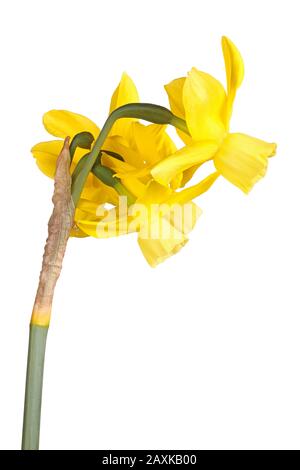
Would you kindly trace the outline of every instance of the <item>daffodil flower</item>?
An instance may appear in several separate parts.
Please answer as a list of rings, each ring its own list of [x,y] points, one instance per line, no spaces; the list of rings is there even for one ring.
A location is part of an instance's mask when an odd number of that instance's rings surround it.
[[[153,267],[179,251],[188,241],[187,234],[194,228],[195,224],[201,213],[200,209],[192,200],[207,191],[218,177],[218,173],[214,172],[198,184],[177,192],[152,180],[146,185],[140,184],[141,192],[135,203],[128,208],[126,203],[108,211],[103,211],[98,207],[98,214],[95,218],[95,206],[83,207],[85,212],[83,220],[77,220],[78,227],[85,233],[96,238],[105,238],[134,232],[138,232],[138,242],[142,252],[149,264]],[[90,210],[90,216],[86,216]]]
[[[162,159],[176,151],[175,145],[165,131],[165,126],[153,124],[143,125],[135,119],[119,119],[114,125],[106,141],[103,151],[103,160],[108,154],[104,151],[121,155],[124,160],[124,164],[129,169],[135,168],[142,169],[149,164],[153,165]],[[45,129],[52,135],[61,139],[38,143],[31,149],[40,170],[49,177],[53,178],[55,173],[57,159],[63,145],[63,140],[69,135],[71,139],[77,134],[84,131],[89,132],[96,138],[100,132],[99,127],[90,119],[74,112],[63,110],[52,110],[44,114],[43,121]],[[74,219],[75,224],[71,232],[71,236],[83,237],[87,235],[79,229],[77,222],[79,217],[82,221],[83,215],[90,218],[90,212],[85,214],[87,206],[90,209],[102,204],[107,203],[118,206],[118,194],[113,188],[106,185],[90,173],[88,177],[79,202],[76,208]],[[111,97],[110,112],[125,104],[139,102],[138,92],[132,79],[124,72],[118,86]],[[130,177],[121,182],[136,197],[141,194],[140,181],[135,177]],[[72,174],[79,161],[86,153],[85,149],[77,148],[70,169]],[[114,161],[119,161],[115,158],[111,157],[106,159],[106,166],[114,166]],[[150,180],[150,173],[147,178],[143,178],[145,183]]]
[[[186,145],[172,155],[155,165],[151,172],[154,179],[164,185],[168,185],[175,175],[183,173],[182,186],[188,181],[200,165],[209,160],[213,160],[215,166],[222,176],[246,193],[248,193],[256,182],[265,175],[268,163],[268,157],[275,155],[276,145],[241,133],[229,133],[229,126],[235,95],[243,80],[244,74],[244,67],[242,57],[236,46],[228,38],[222,37],[222,46],[227,78],[227,93],[220,82],[210,75],[193,68],[186,78],[180,78],[173,81],[165,87],[168,95],[172,112],[186,121],[190,136],[178,130],[178,133]]]
[[[89,175],[83,191],[76,208],[71,236],[94,236],[99,238],[137,232],[139,246],[149,264],[155,266],[179,250],[188,240],[187,235],[194,226],[201,212],[191,200],[206,191],[213,183],[219,174],[214,173],[203,181],[187,190],[176,193],[173,187],[178,187],[178,178],[174,177],[172,189],[167,188],[154,181],[149,172],[142,171],[176,152],[176,147],[166,132],[165,126],[153,124],[143,125],[135,119],[122,119],[115,123],[106,141],[101,157],[101,163],[120,175],[122,184],[133,196],[135,203],[128,208],[126,203],[122,205],[123,200],[112,187],[107,186],[92,174]],[[90,132],[95,139],[101,130],[94,122],[79,114],[63,110],[52,110],[44,115],[43,122],[46,130],[54,136],[63,139],[67,136],[73,137],[83,131]],[[54,177],[57,158],[62,146],[62,140],[38,143],[32,148],[32,152],[40,169],[49,177]],[[140,101],[134,84],[128,75],[124,74],[111,99],[110,112],[127,103]],[[77,147],[71,166],[71,174],[86,151]],[[129,174],[138,171],[143,175],[139,178]],[[106,210],[106,203],[113,204],[113,209]],[[121,160],[112,156],[115,154],[122,156]]]

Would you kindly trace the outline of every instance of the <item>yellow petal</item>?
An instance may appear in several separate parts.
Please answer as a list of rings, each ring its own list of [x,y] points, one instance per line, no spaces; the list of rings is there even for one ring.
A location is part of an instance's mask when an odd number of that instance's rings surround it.
[[[137,169],[131,165],[126,162],[120,160],[107,154],[107,153],[103,152],[101,159],[102,164],[110,168],[115,172],[115,176],[119,178],[123,181],[131,180],[132,181],[136,180],[139,187],[139,181],[144,184],[149,180],[150,176],[150,169],[147,168]],[[141,192],[137,186],[137,193],[139,194]]]
[[[136,149],[134,149],[124,137],[115,135],[107,138],[105,142],[103,147],[103,151],[108,150],[116,153],[120,155],[124,160],[126,162],[130,165],[135,169],[144,167],[144,159],[142,155],[138,153]]]
[[[159,163],[152,169],[151,173],[154,179],[163,185],[167,185],[174,176],[189,168],[209,160],[212,159],[219,146],[215,143],[210,141],[206,141],[202,142],[198,142],[190,146],[186,146],[179,150],[173,155],[165,159]]]
[[[125,73],[123,73],[120,82],[118,86],[114,92],[111,99],[110,109],[110,113],[120,106],[130,103],[135,103],[139,102],[139,96],[135,85],[132,79]],[[134,119],[119,119],[114,125],[109,135],[117,135],[126,136],[131,123]]]
[[[84,116],[83,115],[64,110],[52,110],[44,114],[43,118],[43,122],[44,126],[49,133],[57,137],[64,138],[68,136],[72,137],[78,133],[85,131],[90,132],[96,138],[100,131],[97,125],[92,121]]]
[[[193,139],[197,141],[202,140],[212,140],[221,141],[225,135],[224,109],[226,102],[226,94],[224,89],[220,82],[210,75],[193,68],[186,79],[183,89],[183,102],[186,114],[186,119],[187,125]]]
[[[208,190],[220,175],[220,173],[216,171],[207,177],[197,184],[173,194],[169,200],[169,202],[176,203],[180,203],[182,204],[192,200],[204,193]]]
[[[151,176],[151,174],[152,166],[148,166],[140,169],[131,170],[127,172],[123,173],[121,170],[120,173],[117,173],[116,176],[120,178],[129,177],[136,177],[144,181],[145,180],[149,180],[149,176]]]
[[[134,170],[132,166],[125,162],[119,160],[104,153],[103,154],[101,160],[102,164],[110,168],[115,171],[116,175],[120,178],[122,183],[126,188],[130,192],[136,197],[141,196],[145,191],[146,186],[133,174]]]
[[[108,202],[112,204],[116,204],[118,201],[118,196],[116,192],[113,188],[106,185],[97,179],[98,183],[99,181],[99,185],[97,188],[93,187],[84,187],[83,191],[81,195],[81,198],[89,200],[97,203],[100,204],[107,202]]]
[[[186,77],[182,78],[176,79],[165,85],[165,89],[168,95],[171,110],[175,116],[179,117],[185,120],[186,118],[185,113],[185,109],[183,103],[183,88],[185,83]],[[176,129],[179,136],[183,141],[186,145],[190,145],[192,142],[192,138],[185,133],[177,129]]]
[[[135,177],[125,176],[127,177],[122,178],[121,176],[121,182],[130,193],[136,198],[140,197],[145,193],[146,189],[146,185],[140,181],[140,180]]]
[[[54,178],[55,173],[56,169],[56,164],[57,158],[63,146],[63,140],[55,140],[53,141],[43,142],[39,143],[32,147],[31,151],[36,160],[37,165],[42,172],[50,178]]]
[[[103,216],[88,220],[84,219],[76,221],[77,226],[85,233],[96,238],[109,238],[126,234],[134,231],[134,226],[132,223],[132,218],[127,213],[119,214],[118,210],[116,208],[106,211]]]
[[[145,193],[142,197],[138,199],[133,210],[137,207],[141,207],[140,210],[144,218],[140,222],[140,238],[158,238],[161,240],[169,240],[175,236],[181,240],[183,236],[191,231],[202,211],[192,202],[186,199],[181,203],[180,199],[176,200],[176,194],[169,188],[161,185],[155,181],[151,181],[148,185]]]
[[[104,166],[108,166],[110,168],[115,171],[116,174],[128,173],[132,171],[135,171],[135,168],[126,162],[122,161],[103,152],[101,158],[101,162]]]
[[[123,72],[120,82],[118,86],[114,92],[111,99],[110,108],[110,113],[119,107],[126,104],[131,103],[135,103],[139,102],[139,97],[138,92],[134,83],[127,73]]]
[[[182,203],[177,202],[170,204],[170,201],[168,202],[169,206],[169,210],[163,216],[180,232],[186,235],[193,229],[198,219],[202,213],[202,211],[195,203],[190,200],[186,202]]]
[[[222,39],[222,47],[225,65],[226,70],[227,86],[228,101],[227,102],[226,119],[227,127],[231,116],[232,108],[237,89],[239,88],[242,83],[244,76],[244,65],[242,57],[239,51],[233,42],[228,38],[224,36]]]
[[[138,242],[141,250],[145,258],[151,267],[154,267],[179,251],[188,241],[187,237],[166,220],[162,218],[162,219],[156,222],[160,224],[158,229],[169,236],[151,237],[151,232],[149,236],[143,236],[143,232],[139,231]],[[152,231],[156,232],[156,227],[153,227],[154,221],[152,221]]]
[[[178,173],[178,174],[174,176],[174,178],[170,181],[170,185],[171,189],[175,190],[181,187],[183,179],[183,173]]]
[[[74,219],[75,223],[80,222],[90,222],[92,223],[97,222],[97,223],[102,221],[108,214],[110,209],[108,210],[105,204],[97,204],[97,207],[93,211],[92,207],[84,206],[76,207],[76,209]],[[88,209],[86,210],[83,209]]]
[[[156,124],[144,125],[138,122],[133,122],[130,128],[130,139],[129,143],[131,148],[135,149],[138,154],[142,157],[145,165],[152,165],[172,154],[176,151],[176,146],[172,140],[166,132],[166,126],[158,125]]]
[[[75,223],[70,232],[70,237],[81,238],[85,238],[89,236],[89,235],[84,232],[80,229],[79,228]]]
[[[97,202],[88,199],[80,198],[79,202],[77,204],[76,209],[77,209],[83,212],[86,212],[96,217],[99,206],[105,202],[106,202],[105,198],[103,198],[104,200]]]
[[[276,144],[272,143],[268,143],[259,139],[243,134],[235,133],[227,136],[219,150],[215,155],[214,162],[216,169],[228,180],[247,194],[256,182],[265,175],[268,163],[268,158],[274,155],[276,151]]]
[[[175,227],[186,235],[194,228],[195,224],[202,212],[201,210],[192,200],[204,193],[209,189],[219,176],[219,172],[215,172],[197,184],[178,192],[173,193],[168,199],[167,203],[170,205],[170,210],[168,218]]]
[[[198,164],[200,165],[195,165],[189,168],[182,173],[182,175],[180,187],[184,187],[190,180],[194,175],[195,173],[202,164]]]
[[[81,198],[90,201],[94,202],[98,205],[105,203],[116,205],[118,204],[118,194],[113,188],[106,185],[92,175],[90,175],[92,183],[88,185],[86,184],[82,192]]]
[[[138,199],[137,203],[147,204],[145,205],[153,204],[157,204],[161,203],[165,201],[169,198],[172,193],[171,189],[158,183],[158,182],[152,180],[148,185],[146,191],[142,197]]]

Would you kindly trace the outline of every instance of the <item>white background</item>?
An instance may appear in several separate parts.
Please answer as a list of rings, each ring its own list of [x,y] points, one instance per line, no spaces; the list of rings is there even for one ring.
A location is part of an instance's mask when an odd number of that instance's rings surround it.
[[[197,201],[204,212],[188,244],[181,253],[152,270],[140,254],[135,235],[110,240],[72,239],[69,244],[62,274],[57,287],[47,348],[41,438],[41,449],[300,449],[299,308],[299,207],[300,197],[299,115],[300,93],[299,52],[300,34],[297,1],[170,0],[158,1],[27,1],[1,2],[0,18],[1,66],[0,110],[1,154],[1,298],[0,359],[1,363],[0,444],[1,449],[17,449],[20,444],[29,319],[37,284],[51,203],[52,182],[39,172],[30,153],[32,144],[49,138],[42,126],[42,114],[52,108],[69,109],[89,116],[101,126],[107,115],[110,97],[124,70],[135,80],[142,100],[164,105],[169,104],[162,85],[184,74],[194,65],[225,81],[220,41],[224,33],[239,46],[245,61],[246,77],[237,97],[231,129],[278,143],[278,155],[270,161],[268,174],[247,197],[221,178],[208,193]]]

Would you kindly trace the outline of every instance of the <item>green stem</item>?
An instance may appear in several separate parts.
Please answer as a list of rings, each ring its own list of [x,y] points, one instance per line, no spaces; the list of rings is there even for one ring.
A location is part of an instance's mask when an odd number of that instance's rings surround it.
[[[136,198],[132,195],[120,181],[119,181],[115,184],[114,188],[118,193],[119,195],[128,197],[127,198],[127,205],[129,206],[135,203],[136,202]]]
[[[39,450],[39,445],[40,423],[43,379],[44,361],[48,327],[34,325],[30,325],[29,343],[27,363],[26,388],[25,393],[24,414],[23,423],[22,446],[22,450]]]
[[[174,115],[173,116],[172,121],[171,125],[172,125],[178,129],[184,132],[185,134],[190,135],[189,131],[187,127],[186,121]]]
[[[89,154],[89,156],[81,170],[73,174],[72,183],[72,196],[75,207],[76,207],[86,180],[96,161],[100,151],[114,123],[121,118],[130,118],[141,119],[158,124],[169,124],[179,128],[188,134],[189,133],[185,121],[178,117],[174,116],[172,112],[166,108],[157,105],[145,103],[131,103],[118,108],[112,112],[106,121],[99,135],[94,144],[93,148]]]
[[[70,144],[69,150],[70,154],[70,164],[72,161],[77,147],[85,149],[90,149],[93,141],[94,141],[94,139],[93,135],[89,132],[84,131],[75,135],[72,140]]]

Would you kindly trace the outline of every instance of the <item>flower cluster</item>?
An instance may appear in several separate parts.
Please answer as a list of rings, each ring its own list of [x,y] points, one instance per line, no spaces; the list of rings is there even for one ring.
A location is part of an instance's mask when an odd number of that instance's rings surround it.
[[[229,126],[235,95],[243,80],[244,72],[243,60],[236,46],[228,38],[222,37],[222,45],[227,81],[227,90],[211,75],[193,68],[186,77],[175,79],[165,87],[169,100],[172,114],[187,126],[178,126],[177,131],[184,145],[178,150],[167,132],[167,125],[152,123],[146,126],[135,117],[119,119],[112,126],[98,157],[101,167],[110,171],[117,184],[112,185],[96,171],[89,173],[77,204],[71,236],[80,237],[91,236],[103,238],[137,231],[139,245],[148,263],[153,267],[179,250],[188,240],[187,235],[193,228],[201,212],[193,200],[209,189],[220,175],[247,194],[254,184],[265,175],[269,158],[275,154],[276,145],[241,133],[230,133]],[[65,138],[69,136],[71,140],[81,132],[89,133],[95,141],[100,133],[99,127],[89,119],[79,114],[63,110],[51,110],[44,115],[43,122],[47,132],[59,139],[37,144],[31,150],[41,171],[51,178],[55,175],[56,162]],[[124,73],[117,88],[113,93],[109,110],[110,114],[122,106],[132,103],[139,103],[138,92],[131,78]],[[213,162],[215,171],[198,183],[186,187],[200,166],[209,161]],[[78,146],[75,151],[70,170],[72,174],[80,161],[88,152]]]

